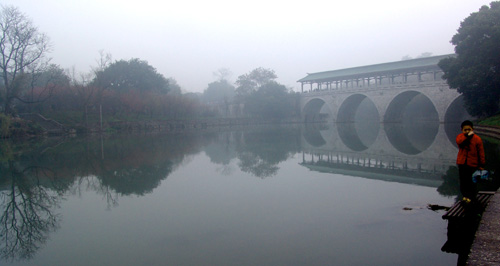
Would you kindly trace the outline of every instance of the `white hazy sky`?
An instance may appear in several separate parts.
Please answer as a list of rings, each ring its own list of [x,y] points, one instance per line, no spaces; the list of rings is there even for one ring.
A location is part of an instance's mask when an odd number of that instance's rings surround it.
[[[490,0],[342,0],[319,0],[297,1],[256,0],[250,1],[226,0],[180,0],[174,1],[140,0],[0,0],[0,4],[16,6],[31,19],[38,28],[49,36],[52,44],[51,61],[65,68],[75,67],[79,72],[88,72],[91,66],[95,66],[100,50],[112,54],[114,60],[137,58],[145,60],[164,76],[175,78],[184,91],[201,92],[215,79],[213,72],[221,68],[229,68],[233,74],[230,81],[235,81],[237,77],[259,67],[274,69],[279,82],[298,91],[301,85],[295,82],[309,73],[396,61],[407,55],[414,57],[426,52],[438,55],[453,53],[453,46],[449,43],[464,18],[484,5],[489,5]]]

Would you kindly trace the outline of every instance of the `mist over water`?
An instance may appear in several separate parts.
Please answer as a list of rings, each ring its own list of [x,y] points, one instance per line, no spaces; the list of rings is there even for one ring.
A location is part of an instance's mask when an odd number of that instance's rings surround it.
[[[50,139],[29,143],[2,143],[2,150],[9,152],[0,165],[0,210],[2,214],[1,234],[6,237],[0,245],[1,265],[143,265],[201,265],[263,265],[275,264],[298,265],[454,265],[458,255],[441,252],[440,248],[446,241],[446,222],[440,218],[443,213],[427,210],[427,204],[451,205],[458,194],[458,183],[453,171],[456,149],[443,132],[443,127],[426,124],[420,134],[410,135],[421,127],[409,128],[405,124],[392,129],[385,123],[338,124],[316,124],[305,126],[265,126],[173,134],[142,134],[95,138]],[[404,142],[393,145],[399,138],[383,142],[393,129]],[[16,218],[22,213],[26,220]]]

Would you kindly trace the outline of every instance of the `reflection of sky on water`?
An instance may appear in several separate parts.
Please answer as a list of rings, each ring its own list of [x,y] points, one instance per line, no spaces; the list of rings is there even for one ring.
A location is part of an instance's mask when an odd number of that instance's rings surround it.
[[[264,181],[237,169],[231,176],[220,175],[208,157],[202,154],[197,154],[175,171],[151,193],[140,197],[123,195],[118,196],[119,204],[111,209],[107,209],[101,195],[92,190],[83,192],[79,195],[67,194],[59,212],[63,218],[60,228],[33,260],[20,262],[21,265],[65,265],[69,260],[74,265],[102,264],[107,265],[162,265],[166,262],[175,265],[198,265],[202,264],[221,265],[233,264],[244,265],[294,264],[321,265],[328,263],[339,265],[385,265],[393,263],[401,265],[437,265],[450,264],[456,259],[453,255],[442,253],[439,249],[445,238],[444,232],[445,228],[439,214],[425,209],[427,202],[449,204],[450,199],[439,196],[433,188],[383,182],[352,177],[311,172],[298,164],[298,158],[291,158],[279,164],[281,170],[274,176]],[[413,211],[403,211],[402,207],[413,207]],[[426,255],[411,259],[417,253]]]

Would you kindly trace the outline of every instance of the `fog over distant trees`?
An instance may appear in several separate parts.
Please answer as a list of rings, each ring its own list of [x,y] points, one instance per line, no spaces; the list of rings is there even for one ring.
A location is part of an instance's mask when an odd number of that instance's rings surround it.
[[[244,110],[246,114],[257,117],[264,118],[269,118],[280,119],[299,115],[298,104],[298,95],[280,83],[276,82],[277,76],[274,70],[259,67],[246,74],[239,76],[236,82],[238,86],[236,89],[237,95],[237,99],[244,104]]]
[[[111,54],[100,50],[96,62],[86,73],[77,72],[72,68],[66,69],[50,62],[51,43],[48,36],[38,30],[28,17],[14,6],[2,6],[0,12],[0,135],[6,135],[12,118],[27,113],[37,113],[65,124],[78,125],[87,129],[102,118],[105,123],[109,121],[125,121],[179,119],[232,118],[285,119],[299,116],[299,95],[284,85],[277,82],[278,75],[273,69],[258,67],[246,73],[238,73],[236,81],[231,82],[231,69],[221,68],[214,72],[215,80],[207,84],[203,93],[183,93],[175,78],[166,76],[158,72],[155,66],[140,58],[133,58],[113,60]],[[500,96],[496,57],[491,55],[498,54],[498,30],[495,22],[500,16],[498,2],[492,2],[491,7],[485,6],[465,19],[451,42],[456,46],[457,57],[443,60],[440,65],[450,86],[463,94],[469,113],[481,116],[493,114],[498,111]],[[416,57],[426,57],[433,54],[426,52]],[[406,55],[403,60],[412,57]]]
[[[294,109],[296,104],[294,99],[290,98],[294,93],[289,89],[275,81],[277,75],[273,70],[260,67],[238,77],[235,86],[229,79],[232,73],[228,68],[218,69],[214,74],[217,79],[208,84],[203,94],[184,93],[173,77],[165,77],[146,61],[139,58],[112,60],[111,54],[100,51],[95,65],[86,73],[77,72],[74,68],[64,69],[58,65],[50,64],[49,54],[51,45],[48,36],[38,31],[37,27],[18,8],[11,6],[2,6],[0,16],[0,29],[2,34],[0,38],[0,78],[2,82],[0,88],[0,119],[3,128],[8,128],[10,124],[10,116],[28,113],[37,113],[64,123],[77,124],[87,127],[102,117],[107,120],[168,119],[178,119],[212,117],[239,117],[284,118],[298,114]]]

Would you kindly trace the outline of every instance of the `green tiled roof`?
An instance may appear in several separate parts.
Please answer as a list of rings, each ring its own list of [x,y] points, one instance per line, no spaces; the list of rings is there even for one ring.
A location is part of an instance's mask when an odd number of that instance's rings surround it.
[[[366,76],[373,74],[380,74],[390,72],[402,72],[403,70],[427,68],[432,67],[437,67],[437,64],[441,59],[455,56],[455,54],[447,54],[449,55],[444,55],[421,58],[378,64],[344,69],[314,73],[310,73],[305,77],[297,81],[300,82],[312,82],[352,78]]]

